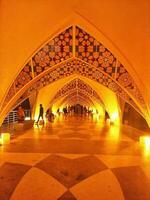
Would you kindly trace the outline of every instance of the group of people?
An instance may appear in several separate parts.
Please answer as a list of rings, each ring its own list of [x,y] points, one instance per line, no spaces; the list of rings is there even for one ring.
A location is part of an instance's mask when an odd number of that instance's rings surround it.
[[[89,115],[90,111],[86,108],[87,107],[81,106],[80,107],[76,105],[77,106],[73,106],[65,107],[63,108],[63,112],[65,116],[69,114],[84,114],[88,113]],[[24,121],[25,119],[25,112],[22,106],[20,105],[18,108],[18,122],[20,123]],[[43,104],[40,104],[39,113],[39,114],[38,118],[36,122],[38,124],[40,120],[40,118],[41,120],[42,118],[41,123],[44,124],[44,109],[42,105]],[[46,112],[46,118],[49,119],[47,120],[51,122],[53,121],[55,117],[52,111],[52,108],[49,108]],[[105,112],[105,122],[109,116],[108,112]],[[60,110],[58,107],[57,114],[60,115]]]
[[[65,116],[69,114],[85,114],[89,112],[90,112],[86,107],[82,106],[75,105],[77,106],[72,106],[64,107],[63,110],[64,116]],[[23,122],[25,119],[25,112],[22,106],[20,105],[18,108],[18,122]],[[38,125],[39,121],[43,124],[44,122],[44,109],[42,104],[40,104],[39,113],[38,118],[36,122]],[[52,111],[52,108],[50,108],[46,111],[46,115],[45,116],[48,120],[48,121],[52,122],[54,119],[54,115]],[[57,111],[57,114],[60,115],[60,109],[58,107]]]
[[[73,114],[77,115],[75,114],[80,115],[84,115],[89,114],[93,111],[89,110],[90,109],[85,106],[82,106],[78,104],[73,106],[64,107],[63,110],[64,115],[68,115],[66,114],[71,115],[75,115]]]
[[[38,124],[40,120],[40,117],[42,119],[41,123],[44,124],[44,109],[41,103],[40,105],[39,114],[38,118],[36,122],[36,124]],[[49,122],[50,120],[52,122],[54,119],[54,114],[52,113],[52,109],[50,108],[46,111],[46,115],[45,115]]]

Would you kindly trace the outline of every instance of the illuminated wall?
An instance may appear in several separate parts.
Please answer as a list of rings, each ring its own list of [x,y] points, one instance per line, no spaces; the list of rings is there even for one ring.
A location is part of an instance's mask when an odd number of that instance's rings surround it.
[[[149,60],[150,50],[149,48],[150,42],[149,34],[150,29],[149,22],[150,14],[149,10],[150,4],[149,0],[141,1],[139,0],[131,2],[130,0],[124,1],[108,0],[110,1],[99,1],[95,0],[91,1],[64,1],[62,7],[59,0],[54,1],[46,1],[43,4],[43,0],[33,1],[27,1],[23,0],[19,1],[11,0],[9,1],[1,0],[0,20],[1,24],[0,39],[1,46],[0,53],[0,81],[1,79],[0,107],[2,108],[4,97],[8,90],[8,88],[24,66],[28,60],[39,48],[43,42],[47,40],[63,30],[71,24],[77,24],[82,27],[99,41],[105,45],[126,68],[127,70],[134,79],[144,98],[147,109],[147,112],[144,112],[147,122],[150,123],[149,116],[150,94],[149,82],[150,74]],[[5,113],[1,115],[5,115],[11,108],[11,104]],[[14,103],[19,97],[15,96]],[[31,65],[28,62],[27,67]],[[27,78],[30,79],[31,75]]]

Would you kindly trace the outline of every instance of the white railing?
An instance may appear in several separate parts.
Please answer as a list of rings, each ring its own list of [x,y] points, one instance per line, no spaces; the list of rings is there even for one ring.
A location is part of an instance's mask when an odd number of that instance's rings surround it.
[[[11,111],[4,120],[3,122],[3,126],[4,125],[17,122],[18,121],[18,117],[17,110],[13,110],[15,111]],[[28,117],[32,116],[31,115],[31,114],[30,110],[25,110],[25,118]]]

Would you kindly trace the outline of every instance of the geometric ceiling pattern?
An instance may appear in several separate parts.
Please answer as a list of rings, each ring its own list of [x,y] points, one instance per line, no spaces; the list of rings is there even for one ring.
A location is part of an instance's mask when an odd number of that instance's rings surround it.
[[[83,99],[83,98],[79,96],[80,97],[74,97],[76,96],[72,97],[73,98],[70,97],[69,99],[67,98],[62,101],[60,105],[61,107],[61,105],[65,106],[66,105],[73,106],[78,104],[83,105],[89,107],[94,107],[94,106],[93,102],[86,99]]]
[[[95,90],[94,90],[86,83],[78,78],[76,78],[74,79],[68,83],[63,86],[55,95],[52,100],[51,99],[50,105],[52,105],[59,99],[65,96],[67,96],[71,93],[75,91],[76,93],[76,95],[78,98],[81,93],[82,95],[80,96],[86,95],[86,96],[94,98],[98,103],[103,105],[103,103],[101,99],[98,94],[97,94]]]
[[[123,87],[129,92],[130,92],[143,106],[144,102],[143,98],[138,89],[137,86],[132,78],[125,68],[110,51],[99,42],[93,37],[81,29],[77,27],[76,30],[76,57],[96,67],[104,72],[109,76],[113,78],[117,83]]]
[[[18,103],[29,96],[34,92],[39,90],[44,87],[62,78],[67,77],[74,74],[77,74],[81,76],[86,77],[99,83],[107,87],[113,91],[123,99],[134,107],[137,111],[141,113],[139,109],[134,102],[126,92],[114,81],[109,77],[104,74],[103,73],[103,72],[96,68],[78,59],[74,58],[73,58],[68,61],[62,63],[56,67],[46,71],[44,74],[37,79],[36,80],[29,88],[27,88],[18,101],[15,102]]]
[[[3,104],[2,109],[15,98],[15,95],[22,99],[27,96],[31,95],[32,91],[36,91],[49,84],[64,77],[69,76],[73,74],[80,74],[80,75],[91,79],[109,88],[119,96],[131,105],[139,112],[142,114],[143,110],[146,111],[146,106],[143,97],[140,92],[136,84],[133,79],[125,68],[115,56],[102,44],[89,34],[82,29],[77,26],[71,26],[50,40],[41,47],[32,57],[22,69],[14,80],[5,97]]]
[[[75,91],[71,93],[66,96],[65,97],[62,101],[61,100],[60,107],[61,105],[65,105],[67,104],[71,106],[76,104],[80,104],[88,106],[94,106],[94,102],[93,102],[92,98],[87,95],[82,93],[83,92]]]

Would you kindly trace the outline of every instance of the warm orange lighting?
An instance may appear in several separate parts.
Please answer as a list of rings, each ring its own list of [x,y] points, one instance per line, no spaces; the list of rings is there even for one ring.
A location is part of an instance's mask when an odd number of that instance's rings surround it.
[[[150,147],[150,136],[141,136],[140,139],[140,143],[141,145],[145,145],[146,147]]]
[[[118,142],[120,139],[120,126],[110,126],[108,132],[107,139],[114,141],[114,142]]]
[[[94,122],[98,122],[100,119],[100,118],[99,114],[93,114],[93,118],[92,116]]]
[[[25,121],[27,121],[31,119],[30,117],[25,117]]]
[[[109,125],[110,125],[110,121],[109,117],[106,121],[106,124]]]
[[[150,156],[150,136],[141,136],[139,140],[140,142],[141,147],[142,145],[144,155],[145,157]]]
[[[119,116],[118,112],[115,112],[111,114],[110,119],[110,123],[113,124],[119,125]]]
[[[96,114],[96,109],[92,109],[92,114]]]
[[[63,113],[63,108],[61,106],[59,112],[62,113]]]
[[[113,149],[111,149],[115,152],[117,152],[119,147],[119,145],[121,141],[120,136],[121,138],[120,131],[120,126],[114,126],[116,125],[107,127],[109,129],[107,129],[108,131],[106,137],[105,143],[108,145],[110,144],[113,145]]]
[[[9,144],[10,142],[10,133],[2,133],[1,136],[0,140],[0,144]]]

